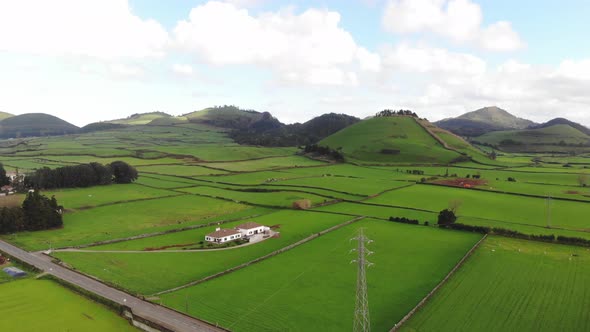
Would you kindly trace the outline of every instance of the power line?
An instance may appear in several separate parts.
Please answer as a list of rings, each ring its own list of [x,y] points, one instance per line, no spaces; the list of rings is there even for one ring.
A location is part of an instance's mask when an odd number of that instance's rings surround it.
[[[370,322],[368,295],[366,276],[366,267],[373,265],[366,258],[373,253],[366,248],[366,244],[373,242],[364,235],[364,229],[360,227],[358,236],[352,239],[357,241],[358,245],[357,249],[353,249],[352,252],[356,250],[358,254],[358,259],[351,261],[358,264],[357,276],[356,297],[354,316],[353,331],[356,332],[369,332],[371,327]]]

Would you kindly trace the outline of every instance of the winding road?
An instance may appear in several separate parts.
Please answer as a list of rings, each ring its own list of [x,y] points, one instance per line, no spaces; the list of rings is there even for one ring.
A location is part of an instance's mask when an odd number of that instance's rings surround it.
[[[226,331],[226,330],[216,327],[208,323],[182,314],[173,310],[148,302],[126,293],[106,285],[96,280],[65,268],[52,262],[50,257],[40,253],[30,253],[6,242],[0,240],[0,250],[17,259],[33,266],[40,270],[95,294],[131,309],[133,314],[157,324],[172,331],[183,332],[195,332],[193,331],[213,332]]]

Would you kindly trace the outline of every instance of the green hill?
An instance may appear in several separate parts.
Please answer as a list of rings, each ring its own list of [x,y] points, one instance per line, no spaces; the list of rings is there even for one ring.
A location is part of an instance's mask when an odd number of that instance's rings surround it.
[[[547,127],[534,129],[503,131],[492,132],[473,139],[478,143],[494,146],[501,150],[512,152],[568,152],[576,150],[586,150],[590,149],[590,136],[569,125],[562,124],[558,124]]]
[[[0,138],[11,138],[35,136],[63,135],[77,133],[79,128],[61,119],[51,115],[42,113],[30,113],[6,118],[0,121]]]
[[[341,130],[321,141],[319,145],[341,150],[345,157],[349,160],[367,163],[375,162],[380,163],[439,163],[444,164],[452,162],[462,156],[457,152],[448,150],[420,125],[415,118],[406,116],[394,116],[392,117],[377,117],[365,120]]]
[[[467,113],[455,118],[445,119],[435,123],[437,126],[450,131],[458,135],[472,137],[482,135],[489,132],[496,131],[518,129],[524,129],[536,124],[531,121],[519,118],[498,107],[493,106],[484,108],[471,112]]]
[[[150,112],[146,113],[138,113],[131,115],[127,118],[108,121],[105,122],[110,123],[128,125],[145,125],[157,119],[164,118],[172,118],[172,116],[166,113],[162,112]]]
[[[241,129],[248,128],[250,125],[263,119],[269,113],[263,113],[251,110],[243,110],[234,106],[223,106],[217,107],[207,108],[203,110],[190,113],[183,115],[190,122],[202,123],[218,127],[233,129]]]
[[[0,120],[6,119],[7,118],[12,117],[15,115],[5,112],[1,112],[0,110]]]

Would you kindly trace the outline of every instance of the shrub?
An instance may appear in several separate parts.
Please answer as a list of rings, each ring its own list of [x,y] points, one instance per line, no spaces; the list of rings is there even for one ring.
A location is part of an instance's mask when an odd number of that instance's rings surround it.
[[[438,216],[438,224],[441,225],[447,225],[455,223],[455,221],[458,219],[453,211],[449,209],[441,210]]]

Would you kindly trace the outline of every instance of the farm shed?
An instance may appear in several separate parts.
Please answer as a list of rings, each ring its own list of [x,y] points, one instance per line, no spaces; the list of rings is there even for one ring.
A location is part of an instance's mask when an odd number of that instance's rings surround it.
[[[27,275],[27,273],[17,268],[13,267],[7,267],[3,269],[4,272],[13,277],[23,277]]]

